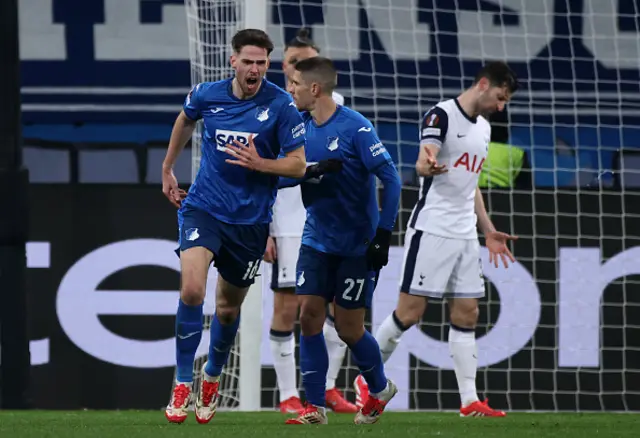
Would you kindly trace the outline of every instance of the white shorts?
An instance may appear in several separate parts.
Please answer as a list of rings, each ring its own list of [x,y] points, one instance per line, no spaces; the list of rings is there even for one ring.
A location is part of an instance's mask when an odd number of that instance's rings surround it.
[[[471,240],[447,238],[408,228],[405,237],[405,248],[400,285],[400,291],[407,293],[434,298],[482,298],[485,294],[485,287],[480,256],[480,246],[477,239]]]
[[[275,237],[276,247],[276,260],[272,268],[271,289],[295,288],[296,272],[296,268],[301,242],[301,237]]]

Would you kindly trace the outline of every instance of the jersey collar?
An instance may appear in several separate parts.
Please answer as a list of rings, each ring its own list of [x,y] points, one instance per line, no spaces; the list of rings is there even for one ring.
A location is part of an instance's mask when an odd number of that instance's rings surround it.
[[[457,98],[454,99],[454,100],[457,107],[460,112],[466,119],[472,123],[476,123],[477,119],[477,117],[470,117],[464,110],[461,106]]]

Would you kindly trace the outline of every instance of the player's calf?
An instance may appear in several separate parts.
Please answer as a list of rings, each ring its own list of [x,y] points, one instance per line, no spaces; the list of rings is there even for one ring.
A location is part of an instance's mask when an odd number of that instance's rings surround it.
[[[346,352],[347,346],[339,336],[335,328],[334,320],[332,316],[328,316],[324,323],[323,330],[329,358],[329,368],[327,373],[325,398],[327,407],[338,413],[349,413],[353,414],[358,411],[358,407],[345,398],[341,391],[336,388],[336,383],[344,358]],[[333,305],[329,304],[329,315],[333,314]]]
[[[290,420],[285,424],[326,424],[325,393],[326,378],[329,359],[322,329],[324,324],[326,300],[322,297],[314,294],[301,295],[301,305],[300,322],[301,326],[300,347],[300,371],[307,401],[306,409],[295,419]]]

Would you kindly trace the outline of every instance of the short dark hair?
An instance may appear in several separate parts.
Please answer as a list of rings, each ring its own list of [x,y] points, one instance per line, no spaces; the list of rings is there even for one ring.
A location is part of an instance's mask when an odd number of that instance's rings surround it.
[[[297,31],[296,36],[287,42],[285,46],[285,52],[289,47],[300,48],[306,48],[308,47],[313,49],[320,53],[320,49],[311,38],[309,29],[305,28],[302,28]]]
[[[483,78],[489,79],[488,80],[492,86],[502,87],[506,87],[512,95],[519,87],[517,76],[513,70],[504,62],[500,61],[495,61],[487,64],[478,72],[473,83],[475,84]]]
[[[331,94],[336,87],[337,83],[337,71],[331,59],[324,57],[317,56],[299,61],[294,66],[296,70],[301,72],[304,77],[308,77],[311,81],[320,83],[324,92],[327,94]]]
[[[267,33],[262,30],[249,28],[247,29],[243,29],[237,32],[233,37],[231,43],[234,52],[238,53],[246,46],[256,46],[267,50],[268,56],[273,51],[274,45]]]

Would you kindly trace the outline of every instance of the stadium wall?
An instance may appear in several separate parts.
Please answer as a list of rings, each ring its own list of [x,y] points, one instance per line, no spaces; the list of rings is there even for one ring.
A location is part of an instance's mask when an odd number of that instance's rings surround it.
[[[28,246],[28,286],[32,373],[31,396],[35,408],[68,409],[157,409],[166,404],[173,373],[174,354],[173,325],[179,283],[178,260],[173,253],[176,239],[176,214],[156,186],[135,185],[69,185],[31,185],[32,232]],[[618,215],[599,216],[599,211],[640,213],[640,206],[632,196],[613,192],[538,191],[534,195],[494,192],[486,199],[497,227],[521,236],[514,248],[519,264],[507,270],[490,267],[484,253],[483,270],[491,285],[481,311],[482,319],[478,331],[480,351],[479,391],[491,398],[495,406],[508,406],[513,410],[640,410],[640,397],[637,393],[640,343],[635,326],[626,322],[638,319],[636,286],[619,281],[640,274],[639,223]],[[456,409],[459,403],[454,375],[446,348],[445,313],[439,304],[432,304],[424,318],[429,324],[408,333],[389,365],[389,374],[400,383],[402,393],[394,402],[393,409]],[[368,319],[375,328],[396,302],[402,248],[393,247],[389,266],[384,269]],[[263,372],[263,408],[272,408],[275,379],[266,336],[262,350]],[[264,324],[268,324],[272,307],[270,289],[264,288]],[[342,370],[337,386],[349,387],[356,370]],[[402,196],[410,203],[416,191],[405,191]],[[204,335],[200,352],[206,352],[208,337]]]
[[[339,1],[270,0],[267,29],[277,44],[268,78],[282,86],[281,61],[283,45],[301,25],[311,26],[314,39],[339,68],[339,91],[346,96],[346,104],[362,112],[376,123],[382,139],[403,165],[412,163],[416,153],[417,123],[422,113],[443,97],[451,97],[466,85],[485,59],[506,59],[526,85],[511,102],[512,141],[530,151],[537,187],[589,185],[610,177],[615,165],[612,161],[619,148],[637,148],[640,142],[638,45],[638,3],[633,1],[538,0],[393,1],[388,3],[344,1],[352,7],[347,15]],[[164,141],[190,85],[189,43],[183,0],[134,1],[106,0],[75,2],[64,0],[21,0],[22,105],[25,137],[72,142],[147,142],[161,136]],[[415,29],[407,44],[398,43],[405,33],[394,34],[393,29]]]

